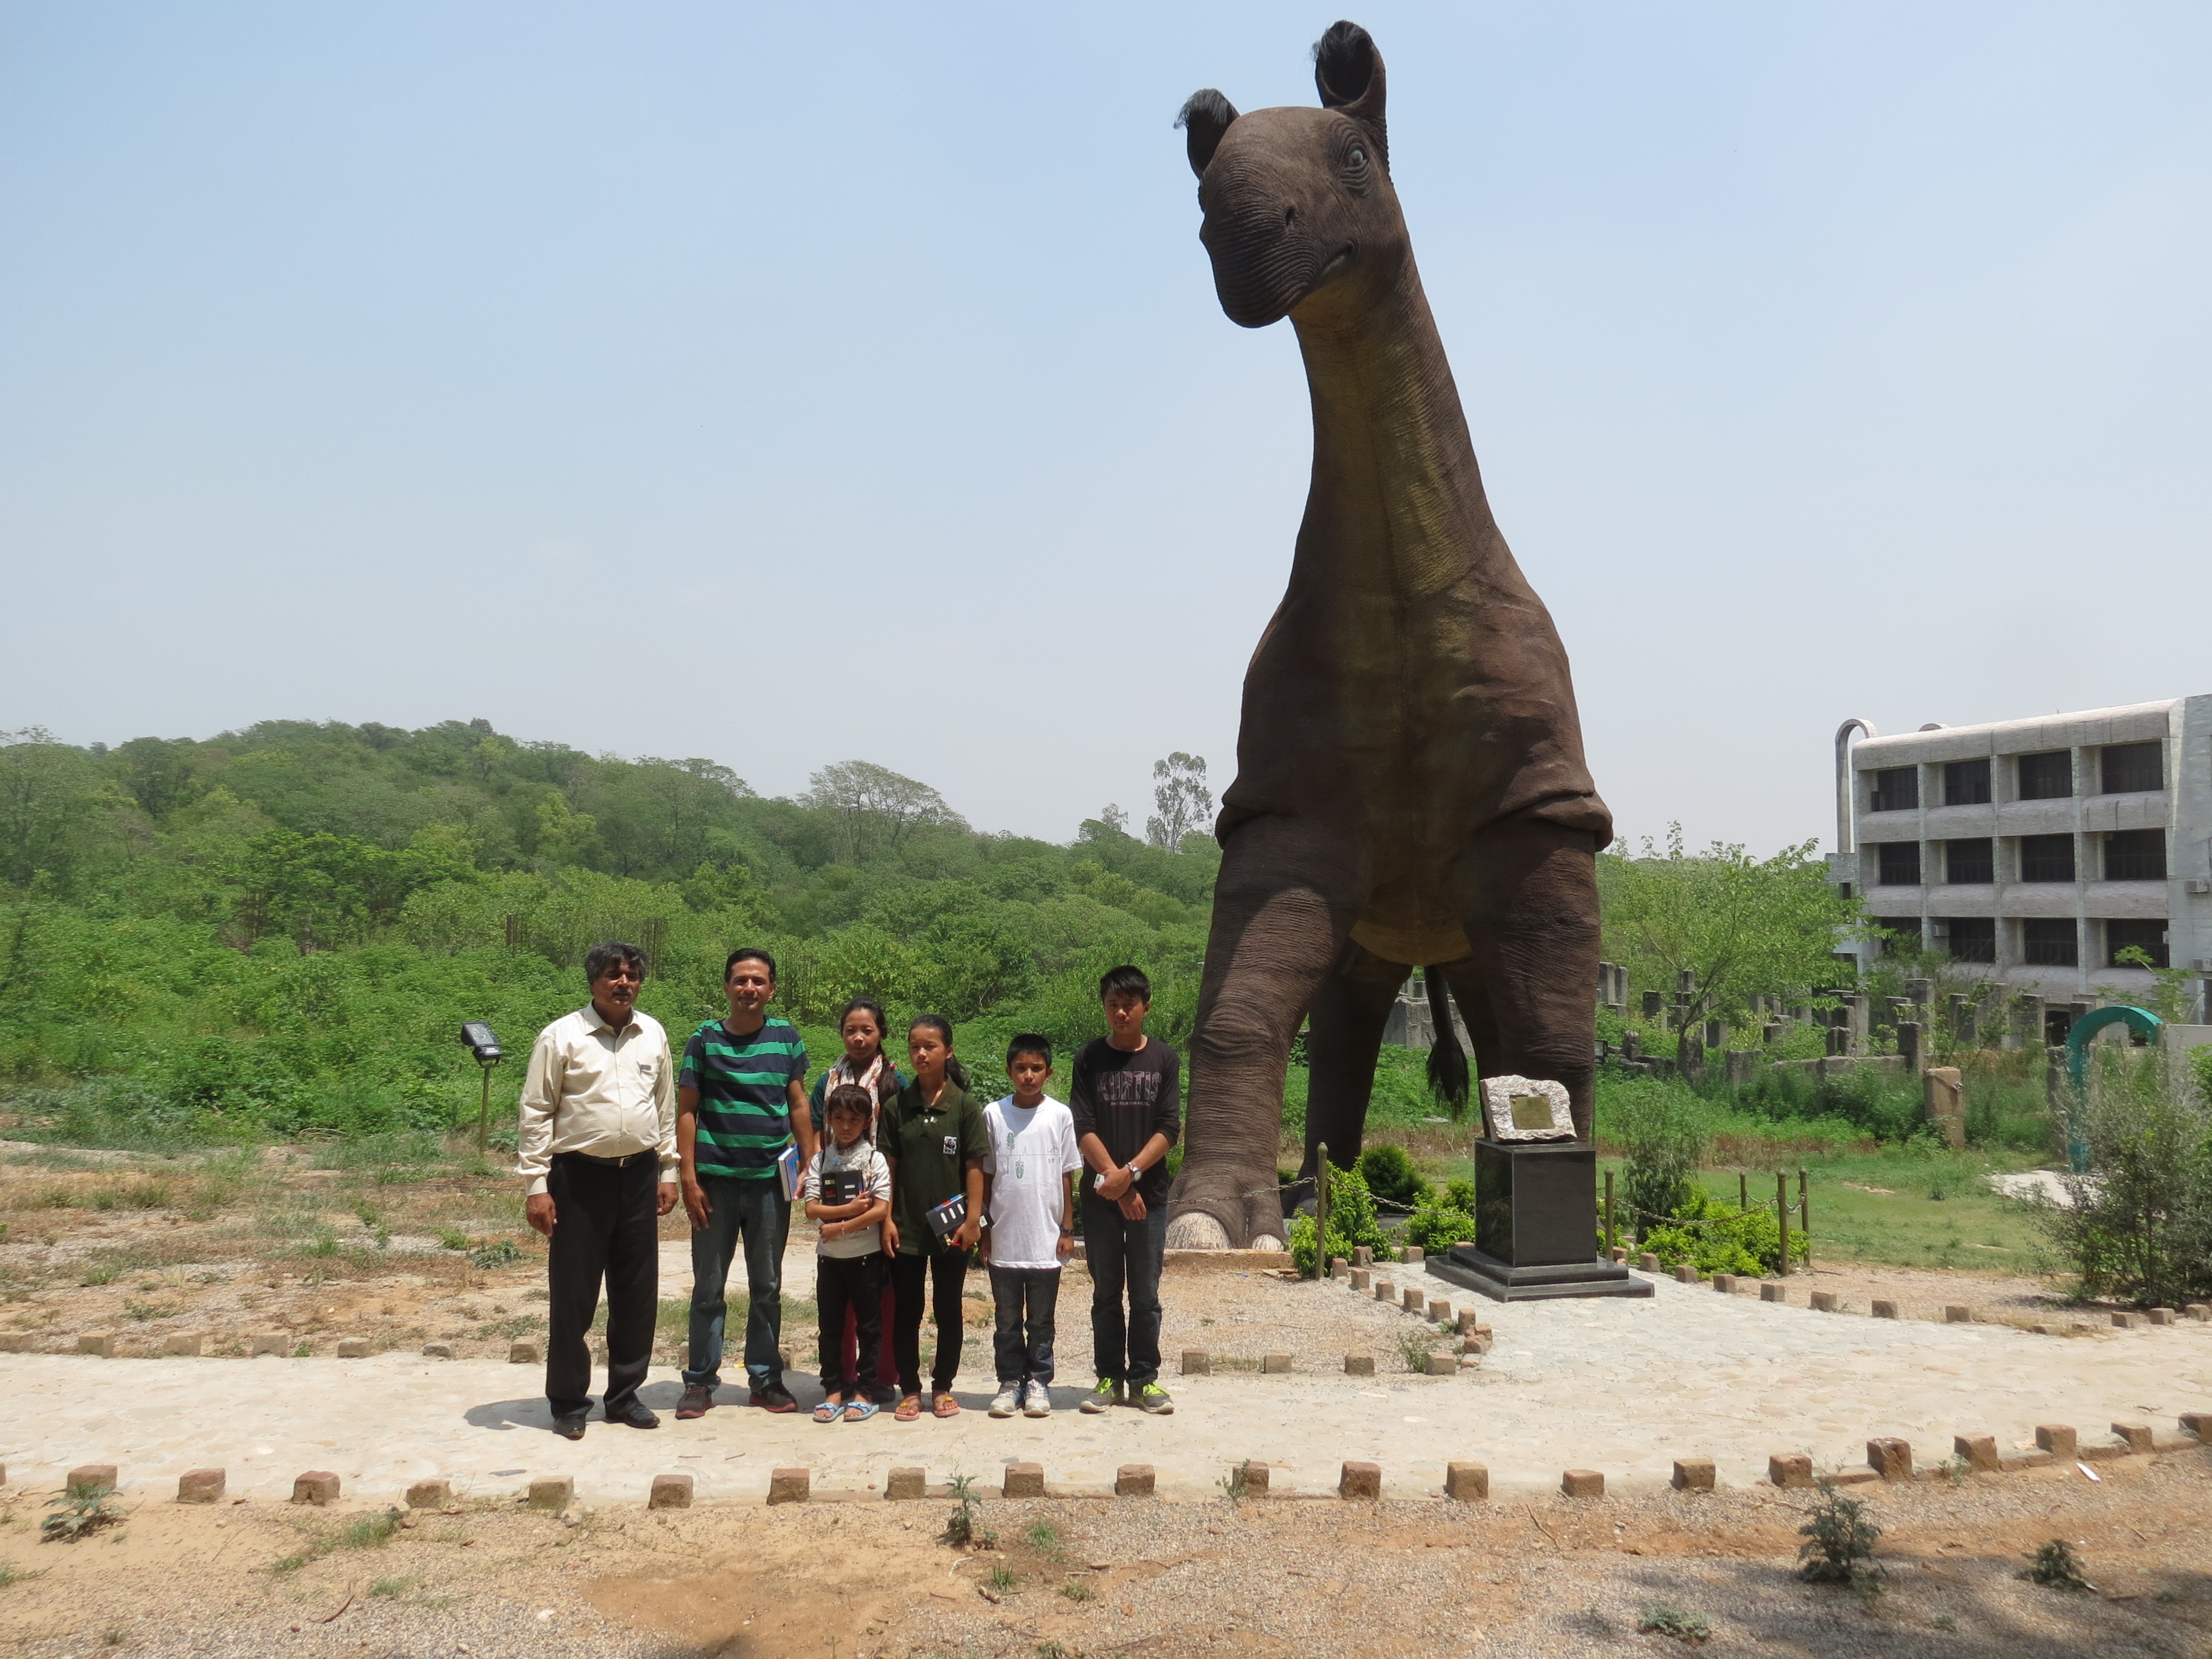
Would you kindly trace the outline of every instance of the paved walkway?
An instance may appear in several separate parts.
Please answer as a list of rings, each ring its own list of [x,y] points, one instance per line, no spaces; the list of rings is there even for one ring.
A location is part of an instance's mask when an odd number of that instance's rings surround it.
[[[1230,1463],[1250,1456],[1275,1465],[1275,1489],[1330,1490],[1344,1459],[1380,1462],[1388,1490],[1412,1496],[1439,1486],[1448,1460],[1484,1461],[1498,1491],[1553,1489],[1565,1467],[1601,1469],[1615,1489],[1664,1483],[1676,1455],[1711,1455],[1727,1485],[1761,1480],[1770,1452],[1805,1451],[1820,1466],[1862,1467],[1869,1437],[1905,1436],[1923,1463],[1948,1457],[1954,1432],[1993,1432],[2002,1449],[2029,1443],[2037,1422],[2069,1422],[2095,1444],[2113,1420],[2143,1420],[2170,1432],[2180,1411],[2212,1409],[2212,1327],[2192,1323],[2071,1339],[2039,1337],[2005,1328],[1893,1322],[1779,1306],[1661,1280],[1652,1298],[1498,1305],[1488,1316],[1498,1340],[1481,1368],[1449,1377],[1346,1378],[1338,1355],[1299,1354],[1297,1374],[1171,1377],[1178,1413],[991,1421],[981,1388],[960,1391],[969,1410],[954,1421],[826,1426],[726,1405],[699,1422],[675,1423],[676,1377],[658,1367],[644,1396],[665,1419],[654,1432],[593,1425],[580,1443],[551,1437],[535,1368],[388,1354],[366,1359],[102,1359],[76,1356],[0,1355],[0,1459],[17,1486],[52,1486],[79,1462],[118,1463],[125,1496],[166,1497],[187,1468],[225,1466],[232,1497],[283,1498],[301,1470],[337,1470],[350,1500],[391,1502],[415,1480],[441,1475],[475,1497],[513,1493],[535,1475],[570,1474],[585,1503],[640,1503],[654,1473],[692,1471],[700,1502],[761,1499],[774,1465],[810,1465],[817,1490],[878,1488],[891,1466],[922,1464],[933,1482],[964,1470],[994,1490],[1003,1462],[1038,1461],[1050,1482],[1106,1486],[1122,1462],[1154,1463],[1164,1493],[1206,1497]],[[1078,1388],[1055,1389],[1056,1402],[1073,1407]],[[1332,1285],[1311,1289],[1316,1297],[1354,1294]],[[1462,1304],[1470,1294],[1429,1279]]]

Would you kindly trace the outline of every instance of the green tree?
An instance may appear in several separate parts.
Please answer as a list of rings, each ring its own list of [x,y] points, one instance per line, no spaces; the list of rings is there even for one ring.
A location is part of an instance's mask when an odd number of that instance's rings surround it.
[[[1685,970],[1695,976],[1685,1024],[1745,1012],[1751,995],[1787,995],[1832,981],[1841,971],[1834,953],[1864,925],[1862,908],[1829,884],[1808,841],[1761,860],[1751,858],[1741,845],[1716,842],[1701,854],[1686,853],[1679,824],[1670,826],[1663,854],[1647,838],[1639,854],[1601,854],[1598,861],[1604,949],[1609,959],[1624,963],[1639,983],[1673,991]]]
[[[129,804],[89,754],[56,742],[43,727],[0,732],[0,878],[11,886],[25,886],[40,872],[60,878],[113,834],[119,811]]]
[[[1147,840],[1152,846],[1170,853],[1181,852],[1186,836],[1204,830],[1211,818],[1214,799],[1206,781],[1206,763],[1203,757],[1176,750],[1153,765],[1155,813],[1147,819]]]
[[[928,828],[966,828],[964,821],[951,810],[935,789],[872,763],[854,760],[830,765],[811,775],[810,788],[800,802],[826,815],[833,823],[837,857],[856,863],[880,852],[896,852],[919,830]]]

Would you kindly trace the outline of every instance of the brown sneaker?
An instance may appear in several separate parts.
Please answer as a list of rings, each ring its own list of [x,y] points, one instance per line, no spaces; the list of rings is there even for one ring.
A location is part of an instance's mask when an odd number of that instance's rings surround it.
[[[712,1390],[704,1385],[690,1385],[686,1387],[675,1413],[676,1418],[680,1420],[701,1418],[714,1407],[714,1401]]]

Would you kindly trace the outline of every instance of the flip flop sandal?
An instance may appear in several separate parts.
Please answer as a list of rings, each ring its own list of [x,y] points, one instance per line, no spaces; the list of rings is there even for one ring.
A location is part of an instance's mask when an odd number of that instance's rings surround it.
[[[813,1413],[813,1420],[818,1423],[830,1424],[838,1421],[842,1408],[839,1403],[826,1401],[817,1406]]]
[[[961,1413],[962,1408],[957,1401],[948,1393],[937,1393],[934,1397],[933,1410],[935,1417],[939,1419],[948,1419]]]
[[[863,1400],[848,1403],[843,1413],[843,1421],[847,1423],[865,1422],[877,1413],[878,1408],[873,1401]]]
[[[895,1420],[903,1422],[917,1421],[921,1413],[919,1396],[908,1396],[902,1399],[896,1407],[894,1413]]]

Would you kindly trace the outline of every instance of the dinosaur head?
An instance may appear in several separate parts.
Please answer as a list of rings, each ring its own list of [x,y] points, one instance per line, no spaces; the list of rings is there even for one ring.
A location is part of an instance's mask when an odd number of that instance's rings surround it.
[[[1222,94],[1209,88],[1192,95],[1180,114],[1204,216],[1200,237],[1211,256],[1220,304],[1232,321],[1255,329],[1282,319],[1322,293],[1389,269],[1404,252],[1407,235],[1388,171],[1384,64],[1369,34],[1356,24],[1339,21],[1315,46],[1316,76],[1322,108],[1279,107],[1241,115]]]

